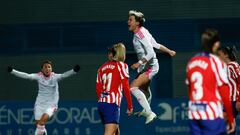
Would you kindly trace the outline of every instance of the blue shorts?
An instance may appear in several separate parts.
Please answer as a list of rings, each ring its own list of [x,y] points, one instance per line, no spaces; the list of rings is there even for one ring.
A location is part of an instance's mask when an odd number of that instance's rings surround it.
[[[211,120],[189,120],[190,132],[191,135],[227,135],[226,131],[226,127],[225,123],[223,119],[217,118],[219,119]]]
[[[112,103],[98,102],[98,110],[101,120],[103,124],[108,124],[112,123],[119,124],[120,114],[120,110],[119,106],[114,103]]]

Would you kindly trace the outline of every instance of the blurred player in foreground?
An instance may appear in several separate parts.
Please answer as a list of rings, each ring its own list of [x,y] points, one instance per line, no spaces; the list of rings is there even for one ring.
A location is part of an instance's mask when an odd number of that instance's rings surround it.
[[[52,71],[52,62],[48,60],[47,60],[42,63],[41,68],[41,72],[37,73],[32,73],[30,74],[18,71],[9,66],[8,68],[8,72],[18,77],[25,79],[34,80],[38,82],[38,94],[35,103],[34,109],[35,123],[37,127],[34,135],[47,135],[47,131],[45,127],[46,122],[48,121],[50,117],[52,117],[55,112],[57,111],[59,98],[59,90],[58,81],[59,81],[74,74],[80,70],[80,66],[78,65],[75,66],[74,69],[68,71],[62,74],[57,74]]]
[[[101,66],[98,70],[97,78],[96,83],[96,90],[98,98],[98,109],[101,120],[105,127],[104,131],[104,135],[119,135],[120,133],[119,125],[120,113],[120,107],[122,96],[122,90],[124,93],[125,98],[126,96],[127,106],[127,112],[129,116],[131,115],[133,110],[129,84],[129,79],[128,66],[125,62],[124,64],[126,52],[125,46],[121,43],[120,43],[113,45],[113,47],[109,49],[108,58],[109,60]]]
[[[218,51],[218,54],[221,59],[226,63],[227,63],[227,74],[229,82],[230,92],[231,99],[232,103],[233,115],[235,119],[236,119],[238,112],[240,109],[240,99],[239,95],[240,89],[240,67],[237,61],[237,57],[236,52],[237,52],[235,46],[231,47],[227,46],[222,48],[221,47]],[[229,135],[235,135],[236,133],[236,129],[234,132]]]
[[[139,103],[143,108],[143,111],[138,114],[146,117],[146,121],[145,124],[148,124],[156,118],[156,114],[152,111],[150,106],[151,98],[150,82],[153,77],[157,74],[159,69],[158,60],[156,57],[156,53],[154,52],[154,48],[159,49],[159,50],[169,54],[171,56],[175,56],[176,52],[167,48],[167,47],[156,42],[155,40],[149,32],[143,25],[145,21],[144,15],[140,12],[129,10],[128,25],[129,31],[130,31],[134,33],[133,40],[133,45],[139,61],[135,63],[130,67],[133,69],[137,69],[138,73],[139,73],[137,77],[132,81],[131,86],[131,93],[135,96]],[[148,101],[144,93],[148,93],[147,95],[150,95],[148,99]],[[147,91],[143,93],[141,90]],[[143,88],[145,89],[140,89]]]
[[[228,81],[227,74],[226,70],[227,70],[226,64],[223,63],[217,56],[213,55],[217,51],[220,46],[220,40],[219,35],[217,30],[213,29],[208,29],[202,33],[201,39],[201,43],[203,48],[203,52],[198,54],[190,59],[187,65],[187,77],[186,82],[188,86],[189,90],[189,119],[190,131],[192,135],[221,135],[226,134],[226,130],[229,134],[235,130],[235,121],[232,114],[232,109],[230,99]],[[223,117],[222,104],[222,100],[229,120],[227,131]]]

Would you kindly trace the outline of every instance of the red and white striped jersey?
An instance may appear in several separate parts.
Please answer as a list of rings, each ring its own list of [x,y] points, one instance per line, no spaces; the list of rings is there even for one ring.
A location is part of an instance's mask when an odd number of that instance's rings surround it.
[[[239,89],[240,81],[239,83],[240,77],[240,68],[238,63],[234,61],[227,64],[227,73],[229,82],[230,92],[231,99],[232,101],[236,101],[238,96],[239,96]]]
[[[189,90],[189,109],[188,116],[189,114],[189,119],[206,120],[213,120],[217,118],[223,118],[222,103],[220,95],[218,90],[221,86],[229,84],[228,83],[227,74],[226,69],[227,71],[227,66],[216,56],[211,54],[205,53],[201,53],[192,58],[188,63],[187,68],[187,77],[186,82],[188,86]]]
[[[96,83],[96,90],[98,97],[98,102],[114,103],[118,105],[120,107],[122,96],[122,91],[123,91],[127,101],[128,107],[128,109],[132,109],[132,103],[130,91],[129,82],[129,78],[128,67],[126,63],[113,61],[109,61],[105,63],[98,69],[98,71]]]

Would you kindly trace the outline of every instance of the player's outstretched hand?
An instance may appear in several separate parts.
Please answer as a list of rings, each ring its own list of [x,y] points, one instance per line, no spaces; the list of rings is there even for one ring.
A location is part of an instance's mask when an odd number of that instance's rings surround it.
[[[8,72],[11,73],[13,69],[11,66],[8,66],[7,69]]]
[[[80,66],[78,64],[76,65],[75,65],[73,70],[76,72],[78,72],[80,70]]]

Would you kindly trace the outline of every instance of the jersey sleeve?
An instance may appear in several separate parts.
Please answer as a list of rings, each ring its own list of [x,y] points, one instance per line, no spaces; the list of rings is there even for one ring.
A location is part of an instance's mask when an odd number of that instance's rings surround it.
[[[126,78],[129,78],[129,74],[128,65],[126,63],[120,62],[119,61],[118,67],[119,73],[120,71],[120,76],[122,80]]]
[[[24,72],[18,71],[14,69],[12,69],[14,70],[10,73],[20,78],[32,80],[38,80],[39,78],[38,74],[34,73],[29,74]]]
[[[139,31],[140,32],[136,33],[137,37],[143,46],[146,53],[147,54],[143,57],[148,61],[153,58],[155,53],[153,47],[151,43],[151,41],[148,41],[146,36],[143,32]]]
[[[221,86],[217,89],[219,89],[219,93],[222,99],[225,110],[228,116],[229,122],[232,123],[233,123],[234,120],[232,111],[232,107],[231,103],[230,94],[229,85],[225,84]]]
[[[238,90],[237,95],[237,101],[240,102],[240,68],[239,64],[236,68],[236,72],[237,76],[236,81],[237,79],[237,92]]]
[[[151,44],[152,44],[154,48],[159,49],[160,49],[162,45],[156,42],[156,41],[152,36],[151,38]]]
[[[98,99],[99,99],[101,94],[102,88],[101,74],[100,70],[98,70],[96,81],[96,91]]]
[[[67,71],[61,74],[54,74],[56,75],[56,79],[59,81],[63,79],[71,76],[72,75],[76,74],[76,71],[75,73],[73,69],[68,71]]]
[[[228,82],[227,73],[227,65],[224,63],[218,58],[216,57],[218,56],[214,56],[210,59],[212,64],[211,65],[217,81],[217,84],[219,87],[225,84],[226,84],[230,83]]]
[[[228,69],[235,79],[238,79],[240,76],[240,70],[238,64],[234,63],[228,64],[228,68],[227,66]]]
[[[237,77],[240,78],[240,66],[238,65],[237,69],[236,67]]]
[[[120,69],[120,74],[122,82],[123,89],[124,95],[126,99],[128,108],[129,110],[133,108],[132,105],[132,100],[130,92],[129,80],[129,76],[128,65],[126,63],[120,62],[119,66],[118,64],[118,69]]]

